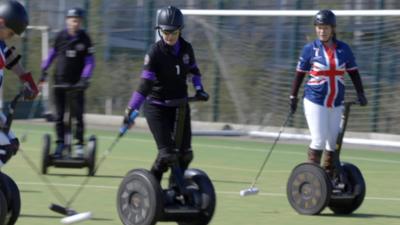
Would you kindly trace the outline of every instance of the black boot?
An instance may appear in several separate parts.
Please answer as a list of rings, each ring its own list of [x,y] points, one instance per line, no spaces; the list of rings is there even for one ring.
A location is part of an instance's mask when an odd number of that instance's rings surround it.
[[[326,151],[325,150],[324,155],[323,167],[326,172],[331,179],[335,177],[335,151]]]
[[[151,172],[159,183],[161,184],[162,176],[163,176],[163,172],[159,171],[158,169],[153,166],[151,169]]]
[[[309,148],[308,153],[308,162],[314,163],[320,165],[322,153],[324,151],[320,150],[314,149]]]

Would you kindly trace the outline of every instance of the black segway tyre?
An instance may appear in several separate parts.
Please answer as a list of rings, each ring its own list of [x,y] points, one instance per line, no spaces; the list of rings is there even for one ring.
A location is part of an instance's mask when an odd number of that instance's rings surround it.
[[[96,171],[95,170],[96,154],[97,144],[97,140],[95,135],[92,135],[89,139],[87,146],[87,156],[88,172],[88,176],[94,176]]]
[[[153,225],[161,218],[164,206],[161,186],[152,173],[144,169],[134,169],[127,173],[120,185],[117,196],[117,209],[120,219],[124,225]]]
[[[50,161],[51,160],[50,157],[51,137],[49,134],[45,134],[43,137],[43,141],[42,158],[42,165],[41,170],[42,174],[47,174],[47,168],[49,167]]]
[[[7,209],[6,220],[4,224],[9,225],[14,225],[18,219],[18,218],[20,214],[21,207],[21,203],[20,192],[18,187],[14,180],[7,175],[3,173],[0,173],[1,178],[1,190],[4,195],[6,199],[8,208]]]
[[[299,214],[310,215],[315,215],[320,213],[326,206],[329,203],[332,190],[332,186],[330,181],[327,175],[323,169],[319,165],[312,163],[302,163],[295,167],[292,172],[288,180],[287,187],[287,194],[288,200],[290,204]]]
[[[201,211],[200,217],[195,219],[192,221],[186,221],[178,222],[179,225],[207,225],[211,220],[213,216],[215,210],[216,204],[216,198],[214,186],[206,173],[198,169],[186,169],[184,176],[185,182],[187,185],[187,189],[192,193],[193,203],[195,207],[200,209]]]
[[[8,212],[8,208],[7,201],[3,192],[4,191],[0,191],[0,224],[5,224],[6,220],[6,217]]]
[[[342,162],[342,168],[349,183],[347,186],[347,192],[352,194],[354,197],[349,200],[345,198],[332,199],[328,207],[336,214],[350,214],[358,208],[362,203],[364,199],[366,192],[366,186],[365,181],[361,172],[356,166],[350,163]]]

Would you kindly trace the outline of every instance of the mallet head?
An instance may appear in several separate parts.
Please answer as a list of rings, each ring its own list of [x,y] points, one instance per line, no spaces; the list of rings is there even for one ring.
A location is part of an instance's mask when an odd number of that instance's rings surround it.
[[[258,194],[259,190],[258,188],[254,187],[249,187],[251,188],[241,190],[240,192],[240,196],[244,197],[245,196],[254,195]]]
[[[91,219],[92,215],[92,213],[90,212],[85,212],[83,213],[79,213],[71,216],[65,217],[62,220],[61,218],[61,223],[66,224],[70,224],[77,223],[82,221]]]
[[[57,213],[67,216],[69,216],[77,214],[77,212],[69,208],[64,207],[56,204],[51,204],[49,207],[49,209]]]

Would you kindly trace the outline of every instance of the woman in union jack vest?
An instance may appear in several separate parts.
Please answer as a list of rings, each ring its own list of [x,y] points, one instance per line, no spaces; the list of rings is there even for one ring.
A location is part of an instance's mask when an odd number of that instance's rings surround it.
[[[290,107],[291,113],[295,113],[297,106],[299,88],[307,73],[310,77],[306,82],[304,89],[304,98],[303,102],[305,115],[311,135],[311,141],[308,152],[308,161],[315,163],[320,164],[323,151],[324,153],[324,159],[323,166],[329,176],[333,176],[336,141],[339,132],[341,116],[343,108],[345,88],[344,81],[344,76],[347,71],[356,90],[359,103],[362,107],[368,104],[365,96],[362,83],[353,54],[349,46],[345,43],[336,39],[335,28],[336,30],[336,16],[331,10],[321,10],[314,16],[314,23],[317,39],[312,42],[305,45],[300,56],[296,70],[296,75],[293,82],[290,100]]]

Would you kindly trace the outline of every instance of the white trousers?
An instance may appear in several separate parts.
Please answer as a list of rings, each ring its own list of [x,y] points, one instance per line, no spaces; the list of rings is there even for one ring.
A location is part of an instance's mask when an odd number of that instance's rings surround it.
[[[316,104],[305,98],[304,99],[304,108],[305,116],[307,121],[311,136],[311,142],[309,146],[311,149],[318,150],[322,150],[335,151],[336,147],[336,141],[340,128],[340,122],[343,109],[343,106],[329,108]]]

